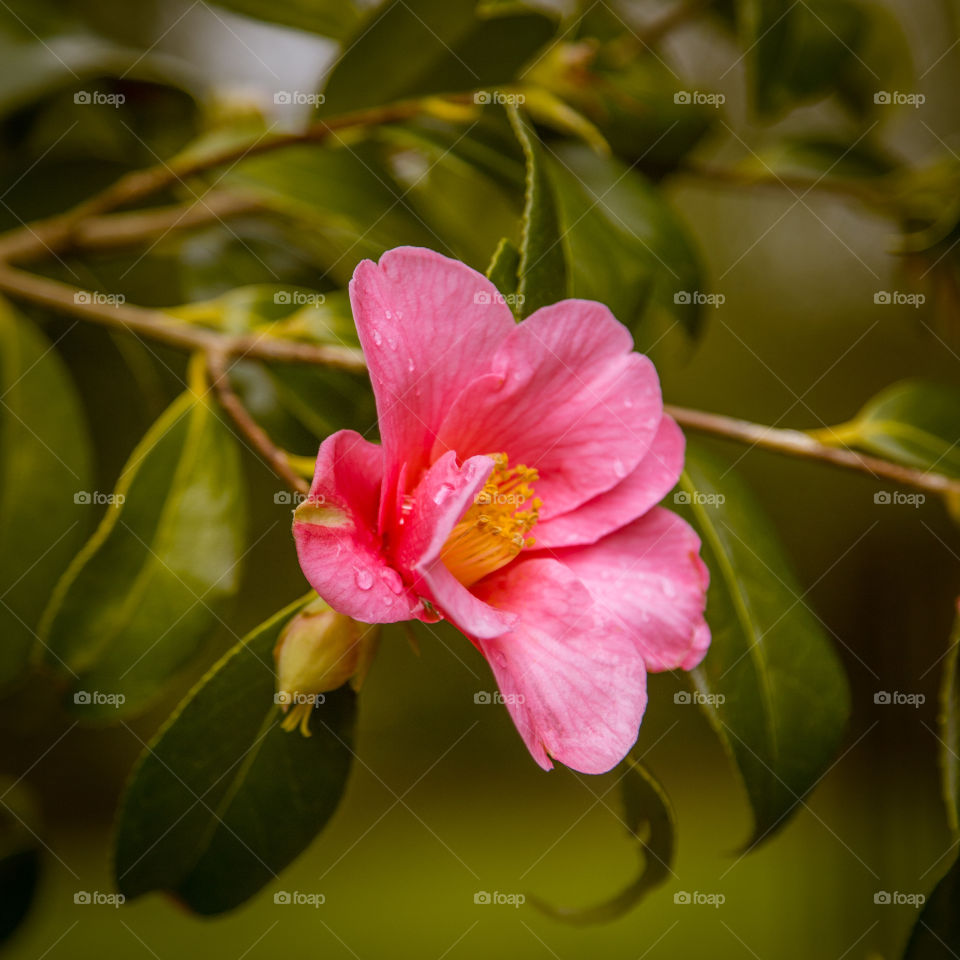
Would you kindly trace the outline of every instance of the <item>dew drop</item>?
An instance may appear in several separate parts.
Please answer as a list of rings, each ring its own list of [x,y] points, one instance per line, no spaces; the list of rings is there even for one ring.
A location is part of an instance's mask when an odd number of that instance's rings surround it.
[[[369,571],[361,569],[356,569],[355,574],[355,580],[358,588],[365,591],[370,589],[373,584],[373,577]]]
[[[378,329],[373,329],[373,337],[374,343],[379,347],[382,343],[382,335]]]
[[[668,579],[661,581],[661,589],[665,596],[672,599],[676,594],[676,589],[672,581]]]
[[[397,572],[391,569],[384,569],[381,573],[381,577],[388,587],[393,593],[398,595],[402,593],[403,585],[401,578]],[[392,603],[392,598],[386,596],[385,599],[388,604]]]
[[[415,369],[415,365],[413,359],[409,357],[407,366],[409,373],[413,373]]]
[[[393,316],[391,311],[386,309],[385,314],[386,319],[390,320]]]
[[[454,491],[453,485],[449,483],[442,483],[433,495],[433,500],[435,504],[440,505],[446,501]]]
[[[620,459],[615,459],[613,466],[613,471],[618,478],[622,478],[626,476],[627,470],[624,464]]]

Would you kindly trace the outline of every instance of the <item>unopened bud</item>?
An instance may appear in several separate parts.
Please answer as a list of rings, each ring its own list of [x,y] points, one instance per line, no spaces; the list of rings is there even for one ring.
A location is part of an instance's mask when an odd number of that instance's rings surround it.
[[[286,716],[281,726],[289,732],[299,725],[302,735],[309,736],[309,718],[319,695],[336,689],[349,682],[358,690],[365,676],[376,650],[379,629],[375,626],[356,621],[333,610],[320,598],[311,602],[285,626],[274,650],[277,678],[277,700]]]

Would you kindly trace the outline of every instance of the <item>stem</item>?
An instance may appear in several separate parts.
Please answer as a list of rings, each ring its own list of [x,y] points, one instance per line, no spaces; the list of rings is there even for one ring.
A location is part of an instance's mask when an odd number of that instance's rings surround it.
[[[278,476],[294,490],[304,495],[309,493],[309,485],[294,469],[287,454],[273,443],[269,436],[254,420],[229,383],[228,355],[217,349],[207,351],[206,358],[212,384],[220,403],[240,430],[247,438]]]
[[[188,351],[218,352],[230,356],[247,357],[284,362],[328,365],[354,371],[362,371],[366,368],[361,351],[350,347],[331,345],[318,345],[281,339],[267,334],[235,335],[197,327],[177,321],[162,311],[128,304],[96,302],[96,295],[57,281],[20,270],[0,262],[0,291],[29,302],[106,326],[143,336]]]
[[[876,478],[882,477],[896,483],[942,494],[960,494],[960,482],[943,475],[907,467],[850,450],[828,446],[807,433],[795,430],[774,428],[718,414],[668,405],[663,409],[680,424],[688,428],[797,457],[819,461],[868,474]]]

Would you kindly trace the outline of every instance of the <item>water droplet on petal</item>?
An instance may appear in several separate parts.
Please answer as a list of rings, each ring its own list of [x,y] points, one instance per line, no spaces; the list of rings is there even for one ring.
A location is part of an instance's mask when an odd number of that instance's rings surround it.
[[[633,406],[633,401],[630,399],[626,399],[624,402],[624,407],[627,408],[632,408]]]
[[[440,505],[446,501],[454,491],[453,485],[449,483],[442,483],[433,495],[433,500],[435,504]]]
[[[356,569],[355,574],[355,581],[358,588],[365,591],[370,589],[373,584],[373,579],[372,575],[368,570],[360,569]]]
[[[620,459],[616,459],[613,464],[613,471],[618,478],[622,478],[626,476],[627,470],[624,464]]]
[[[388,320],[392,319],[392,313],[389,309],[385,311],[385,316]]]
[[[415,366],[413,359],[409,357],[407,366],[410,373],[414,372]]]
[[[382,335],[378,329],[375,329],[372,331],[374,343],[379,347],[382,343]]]
[[[671,579],[666,579],[661,582],[661,589],[665,596],[672,599],[676,594],[676,589]]]
[[[381,570],[381,577],[388,587],[393,593],[398,595],[402,593],[403,589],[403,583],[398,573],[392,569],[387,569]],[[388,603],[392,602],[392,598],[386,597],[385,599]]]

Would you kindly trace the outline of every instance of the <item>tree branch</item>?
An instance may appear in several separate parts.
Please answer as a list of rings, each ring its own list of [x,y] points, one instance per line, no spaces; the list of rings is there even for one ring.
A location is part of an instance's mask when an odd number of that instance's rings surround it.
[[[878,458],[861,454],[851,450],[829,446],[801,431],[775,428],[717,414],[665,404],[664,410],[681,425],[691,429],[785,454],[826,463],[868,474],[876,479],[881,477],[895,483],[929,491],[938,494],[960,494],[960,482],[944,475],[903,466]]]
[[[295,471],[286,453],[274,444],[267,433],[257,424],[229,383],[228,355],[216,349],[206,352],[207,364],[213,388],[221,405],[238,427],[278,476],[297,492],[306,495],[309,491],[309,484]]]
[[[98,324],[133,333],[188,351],[215,352],[231,356],[295,363],[328,365],[354,371],[366,370],[362,352],[351,347],[305,343],[273,337],[267,334],[251,335],[226,334],[180,322],[160,310],[141,307],[130,304],[109,302],[101,294],[80,290],[66,284],[11,267],[0,262],[0,291],[20,299]]]
[[[13,261],[61,251],[73,245],[74,238],[84,221],[141,200],[164,189],[217,167],[270,151],[297,144],[323,141],[338,131],[357,127],[374,126],[408,119],[424,111],[423,100],[418,99],[341,115],[313,124],[301,132],[266,135],[239,143],[229,144],[217,150],[175,158],[169,162],[126,174],[106,189],[69,210],[44,220],[34,221],[0,236],[0,260]],[[463,96],[448,97],[452,102],[467,102]]]

